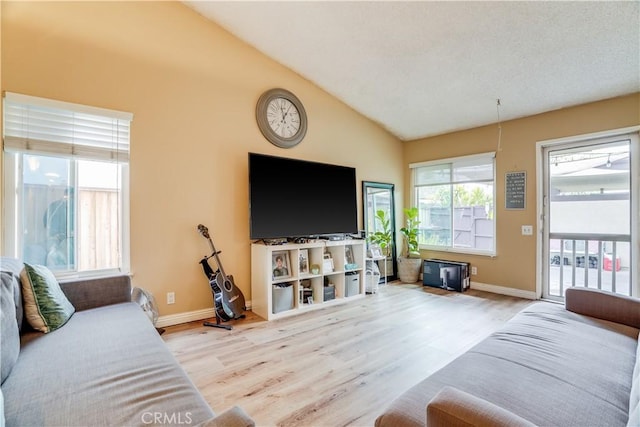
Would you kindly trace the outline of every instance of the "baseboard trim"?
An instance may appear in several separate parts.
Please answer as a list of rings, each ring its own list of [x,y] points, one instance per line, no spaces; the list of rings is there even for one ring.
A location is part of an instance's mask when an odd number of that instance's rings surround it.
[[[472,281],[470,284],[471,289],[472,289],[510,296],[534,300],[538,299],[534,291],[528,291],[506,287],[489,284],[481,283]]]
[[[179,324],[184,323],[201,320],[209,318],[215,317],[215,312],[213,308],[204,309],[188,312],[173,314],[159,317],[156,326],[160,328]]]
[[[181,324],[196,321],[207,319],[216,317],[214,307],[210,308],[162,316],[159,316],[155,326],[159,328]],[[251,301],[246,301],[247,310],[250,310],[251,306]]]

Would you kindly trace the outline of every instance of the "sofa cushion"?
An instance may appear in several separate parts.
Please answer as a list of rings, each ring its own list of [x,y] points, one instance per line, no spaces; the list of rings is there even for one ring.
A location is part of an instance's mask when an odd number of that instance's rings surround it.
[[[254,427],[255,423],[244,411],[243,409],[237,406],[234,406],[211,419],[197,425],[197,427]]]
[[[10,373],[17,360],[20,349],[20,341],[18,325],[16,315],[16,309],[14,301],[14,278],[11,273],[3,271],[0,274],[1,278],[0,301],[0,320],[1,324],[0,335],[0,348],[1,358],[0,362],[1,378],[1,383],[3,383]]]
[[[427,409],[427,423],[428,427],[477,426],[535,427],[533,424],[500,407],[468,393],[463,392],[455,388],[446,386],[429,402]]]
[[[634,426],[640,426],[640,346],[638,346],[636,353],[636,360],[633,371],[631,391],[629,401],[629,419],[627,424],[629,427]]]
[[[4,400],[2,390],[0,387],[0,427],[5,427],[4,407]]]
[[[122,274],[112,276],[77,279],[66,281],[60,280],[60,285],[67,298],[74,307],[76,311],[80,311],[94,308],[106,305],[121,303],[131,301],[131,280],[129,275]]]
[[[23,335],[21,353],[12,373],[3,385],[7,425],[37,426],[42,425],[59,426],[144,425],[156,419],[173,420],[173,424],[187,424],[196,425],[213,417],[214,413],[182,369],[142,310],[135,303],[127,302],[76,312],[65,326],[48,334],[34,332]]]
[[[22,291],[24,300],[24,308],[27,319],[30,325],[35,329],[44,333],[48,333],[59,328],[65,324],[73,314],[76,311],[66,297],[52,272],[45,266],[25,264],[21,274]]]
[[[13,282],[14,299],[16,310],[16,318],[19,330],[22,330],[24,323],[26,323],[24,317],[22,297],[22,292],[20,282],[20,274],[24,266],[24,265],[19,259],[8,257],[0,257],[0,271],[6,272],[12,275],[14,279]]]

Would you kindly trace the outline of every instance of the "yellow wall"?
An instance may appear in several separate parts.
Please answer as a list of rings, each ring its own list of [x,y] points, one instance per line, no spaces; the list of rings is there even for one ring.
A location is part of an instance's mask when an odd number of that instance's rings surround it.
[[[209,250],[207,242],[195,231],[198,223],[207,225],[221,256],[226,272],[233,275],[240,290],[250,299],[250,242],[249,237],[247,152],[256,152],[357,167],[358,192],[361,180],[395,183],[400,206],[404,174],[401,143],[387,132],[298,75],[256,51],[178,2],[2,2],[2,90],[125,111],[133,112],[131,160],[131,261],[134,283],[155,293],[162,315],[212,308],[211,294],[198,262]],[[292,150],[279,149],[266,141],[257,128],[254,111],[257,100],[265,90],[279,86],[296,93],[306,107],[309,123],[306,139]],[[176,305],[165,305],[165,293],[176,292]]]
[[[475,256],[423,250],[423,258],[435,257],[469,262],[477,267],[478,273],[471,281],[531,292],[536,292],[536,235],[538,223],[536,219],[536,142],[553,139],[640,125],[640,94],[636,94],[583,105],[502,123],[501,151],[496,153],[496,231],[497,257]],[[493,151],[497,150],[498,125],[492,125],[410,142],[403,144],[405,171],[410,163]],[[525,210],[505,210],[504,181],[505,173],[510,171],[526,171],[527,181]],[[534,225],[534,236],[521,236],[521,225]],[[408,206],[411,202],[411,191],[406,191],[404,203]],[[410,175],[407,171],[405,178],[405,188],[410,189]]]

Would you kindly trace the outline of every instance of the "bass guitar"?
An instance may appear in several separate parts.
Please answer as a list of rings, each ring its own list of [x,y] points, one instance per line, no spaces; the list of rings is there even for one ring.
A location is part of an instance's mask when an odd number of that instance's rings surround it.
[[[203,257],[200,262],[202,266],[204,273],[209,282],[214,299],[216,318],[223,321],[227,321],[244,317],[243,311],[246,309],[244,296],[240,290],[236,287],[232,276],[226,274],[219,257],[220,251],[217,251],[206,227],[200,223],[197,227],[201,235],[208,240],[212,253],[211,255]],[[208,263],[209,258],[214,258],[218,269],[215,272]]]

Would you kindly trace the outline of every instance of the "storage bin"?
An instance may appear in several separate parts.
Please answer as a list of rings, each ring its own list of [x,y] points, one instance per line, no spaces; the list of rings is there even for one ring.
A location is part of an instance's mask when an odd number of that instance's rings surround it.
[[[335,299],[335,287],[333,286],[325,286],[323,289],[323,301],[327,301]]]
[[[285,283],[287,284],[272,285],[272,311],[274,314],[283,311],[289,310],[294,308],[294,286],[290,283]]]
[[[345,273],[345,296],[347,297],[359,294],[360,291],[359,286],[359,281],[360,275],[356,272],[351,272]]]

